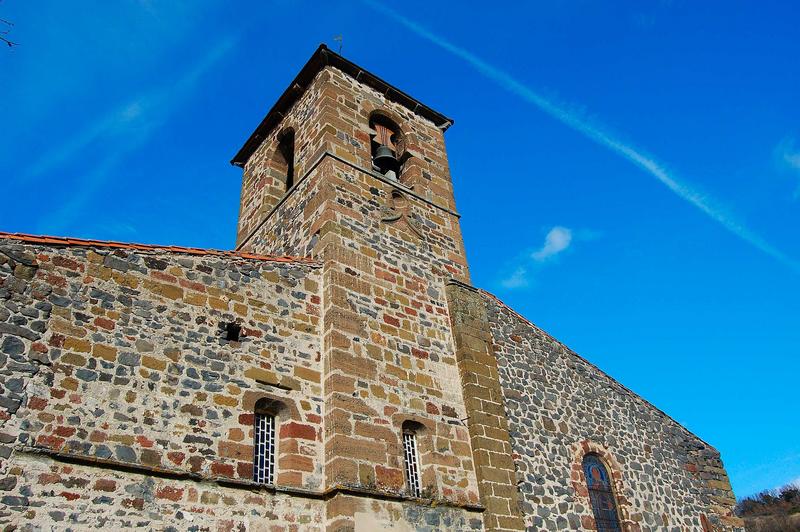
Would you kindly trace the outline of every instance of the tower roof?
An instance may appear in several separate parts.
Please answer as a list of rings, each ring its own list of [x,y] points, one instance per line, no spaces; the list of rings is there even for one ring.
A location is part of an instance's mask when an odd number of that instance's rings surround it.
[[[427,106],[380,78],[329,49],[325,44],[321,44],[288,87],[279,98],[258,126],[231,161],[232,165],[243,166],[271,130],[278,124],[285,114],[300,97],[317,74],[325,67],[330,65],[344,72],[359,81],[381,93],[389,100],[404,106],[413,112],[431,121],[444,131],[453,123],[451,119]]]

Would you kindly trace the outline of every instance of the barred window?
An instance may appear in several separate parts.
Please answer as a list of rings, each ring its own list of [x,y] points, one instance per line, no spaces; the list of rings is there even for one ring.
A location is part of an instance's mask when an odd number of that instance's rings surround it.
[[[404,456],[406,479],[409,493],[413,496],[417,497],[421,497],[421,490],[420,473],[418,453],[416,433],[410,430],[403,430],[403,444]]]
[[[585,455],[583,462],[583,469],[596,524],[597,530],[601,532],[613,532],[621,530],[614,494],[610,477],[606,468],[597,455]]]
[[[259,413],[255,413],[254,418],[254,457],[253,480],[258,483],[263,484],[274,484],[275,459],[276,454],[275,431],[276,419],[274,415]]]

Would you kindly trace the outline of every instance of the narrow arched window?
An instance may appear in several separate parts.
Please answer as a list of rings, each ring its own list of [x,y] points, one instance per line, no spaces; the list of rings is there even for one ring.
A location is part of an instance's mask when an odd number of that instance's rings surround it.
[[[276,434],[277,417],[268,400],[260,400],[256,405],[254,416],[254,447],[253,470],[253,480],[260,484],[274,484],[276,457]]]
[[[285,173],[285,190],[287,191],[291,189],[294,183],[294,162],[295,140],[294,130],[288,129],[279,134],[277,152],[283,160],[283,166]]]
[[[263,484],[274,484],[275,456],[275,416],[267,414],[256,413],[254,417],[255,418],[254,447],[254,457],[253,480],[258,483]]]
[[[610,477],[606,468],[597,455],[586,455],[583,460],[583,469],[598,532],[621,530],[614,494]]]
[[[390,179],[396,180],[400,179],[401,165],[400,160],[402,155],[403,143],[399,127],[383,115],[375,114],[370,118],[371,138],[371,152],[373,169]]]
[[[415,497],[421,497],[421,489],[420,466],[417,436],[417,431],[412,427],[404,427],[402,435],[403,439],[403,447],[405,471],[406,480],[409,494]]]

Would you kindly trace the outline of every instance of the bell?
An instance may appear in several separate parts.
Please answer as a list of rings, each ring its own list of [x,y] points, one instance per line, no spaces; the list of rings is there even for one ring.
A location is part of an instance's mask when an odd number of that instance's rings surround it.
[[[387,172],[395,169],[398,163],[393,151],[387,145],[380,145],[376,150],[373,162],[381,173],[386,174]]]

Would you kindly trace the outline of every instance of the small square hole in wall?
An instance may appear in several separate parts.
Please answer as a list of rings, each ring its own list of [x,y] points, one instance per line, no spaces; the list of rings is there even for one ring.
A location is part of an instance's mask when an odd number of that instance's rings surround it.
[[[242,328],[240,324],[233,322],[228,322],[224,324],[226,336],[226,341],[233,341],[237,342],[241,341],[242,333]]]

